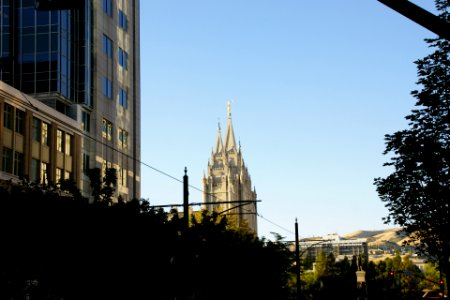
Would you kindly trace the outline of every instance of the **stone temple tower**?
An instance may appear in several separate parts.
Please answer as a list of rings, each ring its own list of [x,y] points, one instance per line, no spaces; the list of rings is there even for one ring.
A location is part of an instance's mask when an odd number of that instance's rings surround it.
[[[240,143],[237,146],[236,142],[232,122],[230,107],[230,102],[228,102],[228,114],[227,127],[224,141],[223,143],[221,129],[219,124],[215,146],[208,162],[207,172],[203,178],[203,194],[204,208],[211,211],[215,211],[226,215],[230,223],[240,228],[246,228],[257,234],[257,208],[256,203],[257,195],[255,189],[252,190],[251,179],[243,159]]]

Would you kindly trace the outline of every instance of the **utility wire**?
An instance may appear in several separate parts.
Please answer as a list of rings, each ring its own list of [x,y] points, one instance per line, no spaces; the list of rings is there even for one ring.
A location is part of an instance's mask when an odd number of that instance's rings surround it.
[[[295,233],[288,229],[282,226],[275,223],[264,217],[260,214],[257,212],[256,211],[256,215],[262,219],[286,231],[287,232],[291,233],[291,234],[295,235]],[[248,209],[244,208],[242,209],[245,210],[249,212],[252,212]]]
[[[118,149],[110,144],[105,142],[85,133],[85,132],[81,131],[80,134],[84,137],[93,140],[93,141],[102,145],[120,154],[153,170],[178,182],[183,183],[183,181],[169,174],[150,165],[133,156],[122,151]],[[292,231],[289,230],[273,222],[256,212],[257,216],[274,225],[292,234]],[[188,186],[195,190],[199,191],[199,192],[207,194],[217,199],[218,199],[215,193],[210,193],[206,192],[201,189],[189,184]],[[39,109],[33,105],[26,95],[26,94],[22,93],[22,94],[28,102],[30,106],[37,110]]]
[[[183,183],[183,181],[169,174],[150,165],[126,153],[107,143],[89,135],[83,132],[82,131],[82,135],[120,154],[134,160],[142,165],[147,167],[161,174],[181,183]],[[256,215],[262,219],[283,230],[292,234],[294,234],[292,231],[264,217],[256,211]],[[189,184],[188,186],[195,190],[196,190],[202,193],[205,193],[217,199],[218,199],[215,193],[211,193],[205,192],[201,189]],[[204,204],[218,204],[215,202],[210,203],[201,203]],[[262,200],[255,200],[256,203]],[[152,206],[155,207],[165,207],[163,206]],[[245,210],[250,211],[250,210],[243,208]],[[179,204],[171,206],[178,206]],[[168,207],[170,206],[165,206]]]
[[[288,229],[287,229],[284,227],[275,223],[264,217],[258,213],[257,212],[257,216],[272,224],[273,225],[278,227],[279,228],[284,230],[285,231],[290,233],[291,234],[295,235],[296,234],[292,231]]]

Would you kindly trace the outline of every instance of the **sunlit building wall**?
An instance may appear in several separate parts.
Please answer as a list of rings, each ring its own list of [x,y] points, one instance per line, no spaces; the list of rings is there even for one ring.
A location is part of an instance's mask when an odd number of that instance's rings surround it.
[[[0,135],[1,139],[0,164],[0,179],[18,182],[25,176],[32,182],[40,182],[43,186],[58,182],[62,179],[69,179],[73,181],[79,186],[81,182],[81,139],[82,133],[79,123],[63,114],[54,110],[37,100],[0,81]]]
[[[87,170],[91,168],[116,168],[118,177],[118,183],[115,196],[127,200],[140,197],[140,102],[139,1],[109,0],[49,1],[21,0],[0,0],[1,15],[0,26],[0,80],[39,100],[55,111],[65,115],[78,123],[82,131],[79,150],[81,171],[79,185],[84,195],[89,196],[90,190]]]

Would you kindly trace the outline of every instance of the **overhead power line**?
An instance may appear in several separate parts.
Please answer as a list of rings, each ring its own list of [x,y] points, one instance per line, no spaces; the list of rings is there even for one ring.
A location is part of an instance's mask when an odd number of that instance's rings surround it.
[[[120,154],[141,164],[142,165],[147,167],[167,177],[180,183],[183,183],[183,180],[177,178],[163,171],[148,164],[137,158],[130,155],[103,141],[93,137],[85,133],[82,133],[83,136],[88,138]],[[292,234],[294,234],[292,231],[264,217],[256,211],[256,215],[262,219],[283,230]],[[189,184],[189,187],[202,193],[205,193],[212,196],[217,199],[217,196],[213,193],[204,192],[203,190],[193,185]],[[183,204],[171,204],[167,205],[152,205],[152,207],[172,207],[183,206]],[[206,202],[193,203],[189,205],[217,204],[220,204],[220,201],[216,202],[210,202],[204,203]],[[251,200],[251,201],[256,202],[261,202],[261,200]],[[251,203],[249,200],[241,200],[245,202],[247,201]],[[241,201],[237,200],[236,202],[242,203]],[[226,203],[230,203],[230,201],[225,201]],[[250,210],[243,208],[245,210],[250,211]]]

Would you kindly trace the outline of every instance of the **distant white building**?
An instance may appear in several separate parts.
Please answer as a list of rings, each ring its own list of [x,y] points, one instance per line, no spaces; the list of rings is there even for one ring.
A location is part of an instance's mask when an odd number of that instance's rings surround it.
[[[338,262],[346,257],[350,260],[355,256],[363,255],[368,258],[368,243],[366,238],[348,239],[338,236],[338,234],[330,234],[322,237],[318,237],[305,239],[299,242],[300,255],[303,259],[307,259],[311,261],[314,261],[321,251],[328,255],[332,252]]]

